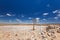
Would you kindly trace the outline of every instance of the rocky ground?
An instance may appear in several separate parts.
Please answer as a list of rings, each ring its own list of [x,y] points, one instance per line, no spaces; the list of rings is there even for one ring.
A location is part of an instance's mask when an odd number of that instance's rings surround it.
[[[48,26],[50,27],[45,27],[42,29],[40,28],[39,30],[39,28],[34,30],[30,28],[29,29],[29,30],[24,29],[26,30],[21,30],[18,28],[11,27],[13,28],[11,28],[7,27],[9,28],[5,27],[0,27],[0,40],[60,40],[60,31],[59,27],[54,27]]]

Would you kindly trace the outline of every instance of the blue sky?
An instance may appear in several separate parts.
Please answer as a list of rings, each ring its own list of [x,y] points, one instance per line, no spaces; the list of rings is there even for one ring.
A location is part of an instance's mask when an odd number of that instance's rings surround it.
[[[35,18],[35,19],[40,21],[38,22],[43,24],[46,23],[60,23],[60,0],[0,0],[0,23],[32,23],[32,19]],[[39,20],[39,19],[40,19],[41,20]]]

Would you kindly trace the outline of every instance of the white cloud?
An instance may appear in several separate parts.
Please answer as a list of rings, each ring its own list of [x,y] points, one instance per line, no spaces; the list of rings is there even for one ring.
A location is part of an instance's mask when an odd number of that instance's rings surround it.
[[[56,13],[60,13],[60,10],[56,10],[51,12],[55,14]]]
[[[57,20],[58,18],[59,17],[55,17],[53,18]]]
[[[22,21],[20,19],[16,19],[17,22],[21,23]]]
[[[60,10],[56,10],[52,12],[55,13],[53,14],[57,13],[56,16],[55,18],[54,16],[54,19],[58,19],[60,16]]]
[[[60,17],[60,14],[56,15],[59,17]]]
[[[39,22],[40,20],[40,18],[36,18],[36,22]]]
[[[60,15],[60,10],[58,12]]]
[[[8,13],[5,15],[10,16],[12,15]]]
[[[5,15],[10,16],[16,16],[13,14],[8,13]]]
[[[44,16],[48,15],[48,13],[43,13]]]
[[[28,19],[32,19],[30,16]]]
[[[42,19],[45,21],[46,21],[46,19]]]
[[[36,20],[39,20],[41,18],[36,18]]]
[[[17,18],[16,21],[16,23],[27,24],[31,24],[32,22],[32,20],[27,20],[23,21]]]
[[[59,11],[57,10],[51,12],[56,13]]]

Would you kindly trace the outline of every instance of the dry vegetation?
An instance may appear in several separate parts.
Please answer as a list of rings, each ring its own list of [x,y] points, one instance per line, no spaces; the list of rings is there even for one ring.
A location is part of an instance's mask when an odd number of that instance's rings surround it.
[[[30,29],[26,30],[16,30],[18,29],[11,30],[7,29],[3,30],[5,28],[3,26],[0,26],[0,40],[60,40],[60,25],[47,25],[47,27],[44,27],[43,30],[38,29],[40,28],[34,30]],[[31,26],[30,24],[29,26]],[[37,27],[36,25],[35,27]],[[38,26],[39,26],[39,25],[38,24]],[[44,26],[45,26],[45,25],[44,24]],[[2,30],[1,28],[2,27]]]

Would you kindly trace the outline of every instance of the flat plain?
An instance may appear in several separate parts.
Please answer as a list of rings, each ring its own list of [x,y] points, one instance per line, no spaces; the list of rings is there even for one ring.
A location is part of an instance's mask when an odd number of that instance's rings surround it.
[[[44,25],[36,24],[34,26],[34,31],[33,28],[33,24],[3,24],[5,25],[1,24],[0,27],[0,40],[60,40],[60,31],[59,33],[60,29],[60,24],[42,24]]]

